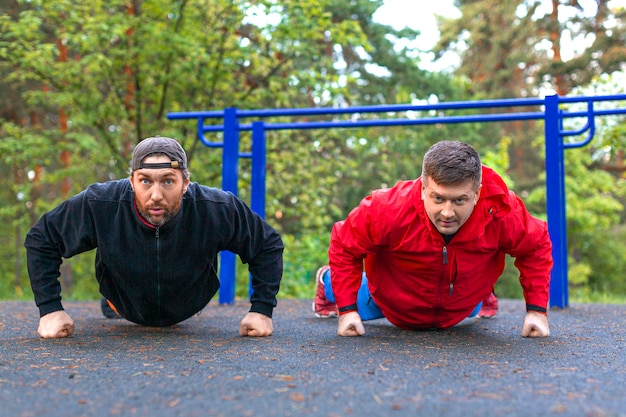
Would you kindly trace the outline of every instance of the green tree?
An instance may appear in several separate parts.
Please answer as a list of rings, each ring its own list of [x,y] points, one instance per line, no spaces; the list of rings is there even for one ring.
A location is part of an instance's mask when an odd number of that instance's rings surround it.
[[[564,96],[574,87],[588,84],[595,76],[620,70],[626,57],[626,27],[623,22],[626,12],[625,8],[610,8],[610,0],[582,3],[575,0],[519,0],[503,2],[492,0],[456,0],[455,5],[462,11],[462,17],[455,19],[440,19],[441,37],[436,47],[439,56],[448,51],[457,52],[461,58],[461,65],[456,74],[468,78],[477,96],[498,97],[521,97],[538,95],[541,88],[550,88]],[[565,59],[564,45],[568,39],[575,54],[572,58]]]

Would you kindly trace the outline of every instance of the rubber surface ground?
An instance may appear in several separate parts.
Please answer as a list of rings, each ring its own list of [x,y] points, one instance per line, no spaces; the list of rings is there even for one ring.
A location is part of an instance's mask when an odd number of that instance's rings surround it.
[[[0,415],[10,417],[45,416],[358,416],[573,416],[596,417],[626,416],[626,305],[575,305],[549,313],[552,336],[544,339],[527,339],[520,336],[525,307],[520,300],[501,300],[498,316],[443,331],[408,332],[395,328],[383,319],[365,323],[367,335],[355,338],[336,337],[336,319],[315,319],[311,311],[311,300],[280,300],[274,315],[274,335],[267,338],[239,338],[238,325],[249,305],[240,301],[228,306],[211,303],[201,314],[170,328],[144,328],[125,321],[102,318],[98,302],[64,304],[77,325],[74,337],[49,341],[37,337],[38,314],[33,302],[0,302]]]

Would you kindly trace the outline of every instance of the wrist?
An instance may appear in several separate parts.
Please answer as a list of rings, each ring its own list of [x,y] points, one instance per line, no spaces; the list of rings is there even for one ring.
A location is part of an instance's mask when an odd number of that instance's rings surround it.
[[[60,298],[45,303],[43,304],[39,304],[38,309],[39,307],[40,318],[46,315],[57,311],[64,310],[63,306],[62,306]]]
[[[355,303],[350,305],[341,307],[338,308],[339,314],[339,315],[343,315],[352,312],[357,312],[357,304]]]
[[[528,313],[532,312],[541,314],[547,316],[547,310],[546,308],[530,304],[526,304],[526,308],[527,312]]]
[[[263,303],[257,302],[253,302],[249,311],[250,312],[262,314],[270,318],[272,318],[273,312],[273,306]]]

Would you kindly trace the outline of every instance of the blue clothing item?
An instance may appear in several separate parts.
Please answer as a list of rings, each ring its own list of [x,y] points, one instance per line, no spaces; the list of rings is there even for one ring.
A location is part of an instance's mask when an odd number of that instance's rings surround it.
[[[366,276],[363,272],[362,278],[362,282],[357,295],[357,309],[362,321],[375,320],[375,319],[384,318],[384,316],[382,312],[375,302],[369,290]],[[332,288],[332,282],[330,276],[330,270],[328,270],[323,273],[322,279],[324,286],[325,298],[332,303],[336,303],[336,302]],[[481,301],[467,317],[470,318],[477,316],[483,304]]]
[[[480,302],[470,314],[468,317],[469,318],[471,318],[477,316],[479,312],[482,307],[483,302]]]
[[[369,290],[365,273],[362,274],[362,282],[357,295],[357,309],[362,321],[372,320],[381,318],[385,318],[382,312],[376,304]],[[324,284],[324,289],[327,300],[334,303],[336,302],[332,288],[332,283],[330,277],[330,270],[328,270],[322,275],[322,280]]]

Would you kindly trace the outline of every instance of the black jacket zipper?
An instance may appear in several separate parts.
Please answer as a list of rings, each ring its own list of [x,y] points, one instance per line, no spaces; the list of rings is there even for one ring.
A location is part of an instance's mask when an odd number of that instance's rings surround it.
[[[156,248],[156,259],[157,275],[156,280],[157,278],[157,306],[159,313],[159,322],[161,315],[161,302],[160,304],[161,299],[160,274],[160,264],[161,266],[160,257],[160,228],[156,226],[155,230]]]

